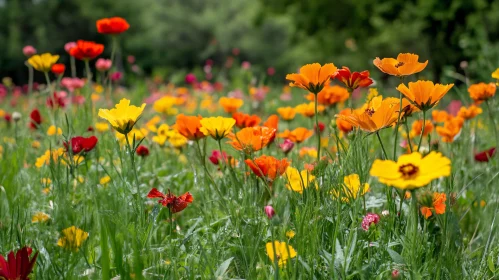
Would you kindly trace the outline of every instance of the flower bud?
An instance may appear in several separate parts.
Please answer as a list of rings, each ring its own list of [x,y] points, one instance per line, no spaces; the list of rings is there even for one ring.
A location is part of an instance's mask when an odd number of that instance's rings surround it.
[[[109,59],[100,58],[96,61],[95,65],[96,69],[101,72],[102,72],[106,71],[110,69],[112,65],[112,61]]]
[[[22,117],[21,113],[17,112],[13,112],[12,115],[12,119],[16,122],[18,122]]]
[[[269,219],[273,219],[272,218],[275,214],[275,212],[272,206],[268,205],[264,207],[264,210]]]
[[[293,148],[294,147],[294,143],[290,140],[289,139],[285,139],[283,143],[279,145],[280,149],[286,154],[290,152]]]
[[[34,46],[28,45],[24,47],[22,51],[23,51],[23,53],[26,57],[30,57],[36,54],[37,52],[37,50],[33,47]]]

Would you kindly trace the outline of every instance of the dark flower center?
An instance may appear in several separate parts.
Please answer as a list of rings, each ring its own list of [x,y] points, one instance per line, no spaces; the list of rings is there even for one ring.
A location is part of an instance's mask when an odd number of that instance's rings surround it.
[[[404,65],[404,62],[399,62],[394,66],[397,68],[398,68]]]
[[[375,110],[371,108],[367,108],[365,111],[365,113],[369,115],[370,116],[372,116],[375,112]]]
[[[399,172],[401,173],[404,178],[404,179],[408,179],[414,176],[419,170],[419,168],[418,167],[414,165],[409,163],[410,164],[405,164],[400,166],[399,168]]]

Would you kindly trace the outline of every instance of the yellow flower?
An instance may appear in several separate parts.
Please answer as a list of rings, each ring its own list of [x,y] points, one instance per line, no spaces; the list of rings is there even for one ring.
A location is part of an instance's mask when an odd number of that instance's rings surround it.
[[[236,121],[232,118],[216,117],[210,117],[208,118],[204,118],[200,120],[201,126],[200,131],[207,136],[211,136],[216,140],[220,140],[229,134]]]
[[[37,149],[40,148],[41,144],[39,141],[35,140],[31,143],[32,148],[33,148]]]
[[[162,124],[157,130],[157,135],[152,137],[152,141],[160,145],[161,146],[163,146],[166,141],[168,137],[168,133],[170,129],[168,125],[166,124]]]
[[[298,105],[295,108],[296,112],[303,115],[303,116],[311,118],[311,117],[315,116],[315,103],[313,102],[309,102],[311,103],[306,103]],[[325,110],[325,107],[322,105],[318,105],[318,111],[319,113]]]
[[[52,65],[56,63],[59,58],[59,55],[53,55],[49,53],[43,53],[45,54],[31,56],[28,60],[28,62],[35,70],[43,72],[49,72],[51,69]]]
[[[174,148],[181,148],[187,144],[188,139],[181,134],[177,131],[176,130],[172,130],[167,133],[168,141]]]
[[[368,95],[366,99],[366,103],[368,103],[375,97],[379,95],[379,93],[377,89],[375,88],[369,88],[368,93]]]
[[[288,245],[284,242],[276,241],[272,242],[268,242],[266,245],[266,252],[268,256],[272,263],[273,261],[277,259],[278,265],[280,267],[285,266],[287,262],[288,259],[294,258],[297,256],[297,252],[295,250],[292,246]]]
[[[296,112],[295,108],[291,107],[281,107],[277,109],[277,111],[281,118],[286,121],[289,121],[294,119]]]
[[[286,236],[288,239],[292,239],[296,234],[293,230],[289,230],[287,231],[286,232]]]
[[[126,134],[130,132],[138,119],[142,113],[146,105],[145,103],[138,107],[131,105],[130,107],[130,100],[123,98],[114,108],[110,110],[106,109],[99,109],[98,116],[102,118],[107,120],[115,130],[122,134]]]
[[[311,183],[315,180],[315,177],[306,170],[302,170],[300,173],[297,169],[290,166],[290,167],[287,168],[285,173],[288,181],[286,184],[286,188],[288,189],[299,193],[302,194],[304,189],[308,188]],[[316,187],[318,186],[315,183]]]
[[[48,128],[47,133],[47,135],[51,136],[56,135],[62,135],[62,129],[57,127],[53,125],[52,125]]]
[[[50,185],[52,182],[53,181],[49,178],[42,178],[41,181],[42,185]]]
[[[162,113],[168,115],[176,115],[179,111],[175,108],[172,107],[177,104],[177,99],[176,97],[168,96],[164,96],[156,101],[153,105],[153,109],[159,113]]]
[[[107,185],[111,180],[110,176],[105,176],[101,178],[100,177],[99,183],[104,186],[105,185]]]
[[[97,122],[95,125],[96,130],[99,132],[104,132],[109,130],[109,126],[108,123],[102,122]]]
[[[148,130],[152,132],[156,132],[157,131],[157,127],[156,126],[161,120],[162,119],[158,116],[154,116],[153,118],[148,121],[145,125],[145,126]]]
[[[69,249],[76,251],[80,248],[82,244],[88,237],[88,233],[74,226],[70,226],[72,227],[67,228],[62,231],[63,236],[58,240],[57,245],[64,248]]]
[[[417,152],[414,152],[410,154],[401,155],[396,162],[389,160],[375,160],[370,171],[370,175],[378,178],[381,183],[401,189],[406,190],[406,189],[410,190],[428,185],[433,180],[442,177],[447,177],[451,174],[450,160],[441,154],[436,152],[432,152],[423,158],[421,154]]]
[[[497,80],[499,80],[499,68],[497,68],[491,75],[491,77]]]
[[[64,154],[64,148],[59,148],[56,150],[46,150],[46,152],[41,156],[37,158],[35,165],[38,168],[40,168],[45,165],[50,165],[51,155],[54,162],[57,162],[58,158]]]
[[[299,152],[299,157],[301,158],[305,156],[309,156],[311,158],[317,158],[317,149],[312,147],[302,147]]]
[[[364,195],[369,189],[369,184],[367,183],[361,184],[360,179],[358,174],[351,174],[344,177],[344,182],[341,195],[336,189],[331,192],[337,198],[341,197],[342,202],[348,202],[352,199],[354,200],[358,197]]]
[[[47,221],[51,217],[47,214],[42,212],[37,212],[33,215],[32,219],[32,223],[42,223]]]
[[[235,98],[221,97],[219,100],[219,104],[223,107],[224,111],[228,113],[233,113],[237,111],[244,103],[242,99]]]

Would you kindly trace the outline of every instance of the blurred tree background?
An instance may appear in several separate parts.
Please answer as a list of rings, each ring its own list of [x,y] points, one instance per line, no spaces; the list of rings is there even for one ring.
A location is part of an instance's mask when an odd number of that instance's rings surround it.
[[[69,62],[63,47],[66,42],[82,39],[96,41],[110,46],[110,38],[96,33],[95,21],[99,18],[117,16],[125,17],[131,25],[130,30],[120,36],[123,56],[134,55],[139,65],[148,73],[159,67],[171,71],[179,69],[187,70],[202,66],[208,58],[222,65],[234,48],[240,49],[239,60],[247,60],[263,69],[274,67],[279,78],[303,64],[317,61],[323,63],[332,61],[338,66],[347,65],[353,70],[373,69],[372,60],[376,57],[394,57],[400,52],[413,52],[431,61],[425,78],[438,80],[453,78],[463,72],[461,61],[468,61],[466,70],[473,79],[490,79],[490,73],[499,66],[499,0],[394,0],[382,1],[360,0],[353,1],[345,0],[330,1],[324,0],[124,0],[0,0],[0,77],[11,76],[17,84],[25,82],[27,73],[21,48],[26,45],[33,45],[39,53],[48,52],[60,54],[62,62]],[[106,49],[105,57],[110,55],[110,48]],[[374,77],[382,76],[373,70]]]

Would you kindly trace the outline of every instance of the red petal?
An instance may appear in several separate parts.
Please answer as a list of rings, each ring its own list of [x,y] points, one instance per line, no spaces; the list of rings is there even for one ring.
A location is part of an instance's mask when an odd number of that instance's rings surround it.
[[[149,198],[166,198],[166,195],[162,193],[155,188],[151,189],[147,196]]]

